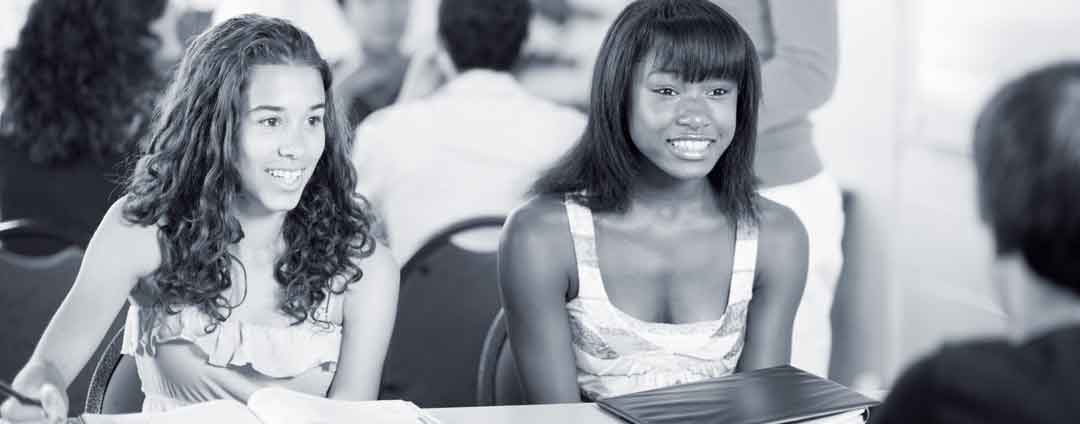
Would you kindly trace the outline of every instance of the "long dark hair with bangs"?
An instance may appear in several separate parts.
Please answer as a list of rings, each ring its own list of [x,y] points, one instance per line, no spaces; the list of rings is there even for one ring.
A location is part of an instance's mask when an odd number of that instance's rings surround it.
[[[708,175],[726,213],[733,218],[757,220],[757,210],[753,202],[755,183],[752,167],[757,129],[757,114],[760,97],[760,67],[753,42],[732,16],[708,0],[639,0],[627,5],[611,26],[600,48],[592,79],[588,121],[581,139],[562,159],[536,182],[532,189],[533,194],[571,194],[591,209],[603,211],[624,211],[628,207],[633,182],[645,158],[632,142],[629,131],[629,117],[636,70],[652,52],[659,69],[672,72],[687,82],[697,82],[712,78],[733,80],[738,86],[736,130],[731,144]]]
[[[356,176],[350,160],[351,140],[332,98],[330,66],[319,55],[309,35],[284,20],[253,15],[243,15],[225,21],[197,37],[186,51],[172,82],[159,104],[144,156],[138,162],[128,188],[123,216],[132,223],[157,226],[162,259],[160,268],[141,278],[136,288],[139,297],[153,299],[153,308],[176,314],[182,306],[196,306],[215,320],[208,331],[227,318],[234,306],[222,294],[232,286],[231,265],[240,261],[227,248],[244,237],[242,227],[229,210],[241,191],[239,172],[235,169],[242,118],[246,107],[246,93],[254,65],[273,64],[307,65],[319,70],[325,93],[325,120],[326,146],[296,208],[287,213],[282,231],[287,250],[275,263],[274,276],[286,294],[280,308],[299,324],[309,318],[323,322],[313,312],[329,293],[340,293],[363,276],[356,260],[370,255],[375,247],[366,201],[353,193]]]
[[[161,86],[163,78],[154,66],[154,45],[158,40],[151,30],[151,24],[163,15],[167,6],[168,0],[36,0],[30,8],[15,46],[6,52],[2,71],[5,103],[0,121],[0,130],[6,142],[35,164],[59,166],[83,159],[101,163],[133,153],[137,150],[137,140],[145,134],[153,108],[153,100]]]

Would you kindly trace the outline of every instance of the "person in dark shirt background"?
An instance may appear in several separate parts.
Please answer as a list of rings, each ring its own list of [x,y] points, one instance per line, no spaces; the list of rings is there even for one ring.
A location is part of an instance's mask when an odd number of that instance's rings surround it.
[[[1006,338],[949,345],[913,365],[903,374],[882,406],[871,417],[874,424],[911,423],[1080,423],[1080,359],[1080,261],[1080,61],[1043,67],[1008,84],[993,96],[976,121],[974,147],[980,217],[991,229],[995,243],[994,284],[1010,321]]]

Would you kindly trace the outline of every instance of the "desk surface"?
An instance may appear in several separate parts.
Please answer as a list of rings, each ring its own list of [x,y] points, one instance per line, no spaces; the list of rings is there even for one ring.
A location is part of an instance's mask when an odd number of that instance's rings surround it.
[[[602,410],[595,403],[574,403],[568,404],[530,405],[514,406],[480,407],[438,408],[425,409],[444,424],[499,424],[503,423],[524,424],[556,423],[605,424],[626,424],[622,420]]]

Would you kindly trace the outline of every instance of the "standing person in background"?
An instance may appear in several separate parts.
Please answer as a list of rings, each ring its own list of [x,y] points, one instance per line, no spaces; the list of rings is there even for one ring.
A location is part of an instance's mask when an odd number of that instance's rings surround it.
[[[484,215],[505,215],[525,198],[530,183],[572,145],[581,134],[585,119],[579,111],[557,105],[527,92],[509,72],[518,59],[532,13],[529,0],[442,0],[438,12],[439,48],[414,55],[398,103],[373,114],[357,128],[354,160],[359,174],[358,191],[368,197],[384,222],[392,251],[400,263],[404,263],[430,236],[457,221]],[[497,249],[498,234],[469,234],[467,239],[454,239],[469,250],[491,252]]]
[[[398,96],[408,64],[408,57],[403,53],[401,43],[406,27],[412,0],[341,0],[343,11],[359,43],[359,54],[347,61],[336,71],[335,96],[341,100],[348,117],[350,128],[354,128],[371,113],[393,103]]]
[[[88,0],[39,0],[32,5],[15,47],[6,53],[3,72],[4,107],[0,120],[0,219],[36,218],[65,228],[84,248],[109,205],[119,197],[126,172],[125,160],[137,150],[137,140],[147,132],[153,104],[168,70],[183,51],[175,32],[176,20],[181,11],[174,0],[118,0],[99,2]],[[45,254],[61,246],[12,240],[6,248],[25,254]]]
[[[790,361],[791,326],[806,279],[806,234],[796,216],[788,208],[756,195],[752,167],[760,87],[759,65],[752,41],[731,16],[707,0],[637,0],[626,7],[609,30],[596,61],[588,124],[580,141],[558,164],[548,170],[534,186],[535,197],[514,211],[504,228],[498,259],[499,279],[511,345],[529,403],[577,402],[582,396],[592,400],[784,364]]]
[[[803,224],[809,237],[809,249],[807,282],[793,328],[792,365],[822,376],[827,376],[832,344],[831,310],[843,259],[841,247],[844,222],[841,193],[837,183],[824,167],[814,143],[812,123],[807,116],[831,97],[836,82],[838,40],[836,0],[710,0],[732,14],[753,40],[761,59],[763,97],[760,111],[758,145],[754,160],[754,171],[759,181],[759,194],[791,209]]]
[[[915,363],[900,377],[883,404],[870,416],[873,424],[906,424],[1025,423],[1070,424],[1080,422],[1080,360],[1080,269],[1080,115],[1080,61],[1043,67],[1013,81],[993,95],[976,120],[973,143],[979,217],[991,230],[996,250],[993,268],[994,285],[1008,320],[1006,338],[950,344]]]
[[[95,232],[70,293],[52,319],[30,359],[11,384],[21,392],[42,398],[44,409],[8,399],[0,408],[3,420],[14,423],[66,416],[65,388],[86,363],[125,301],[130,301],[121,352],[134,357],[145,396],[143,413],[167,412],[217,400],[245,401],[262,387],[279,387],[312,395],[351,400],[375,400],[397,305],[398,269],[388,251],[374,239],[364,201],[353,193],[356,177],[349,159],[350,138],[335,110],[331,72],[308,35],[283,19],[241,14],[200,34],[188,49],[158,107],[145,155],[140,158],[126,196],[114,203]]]

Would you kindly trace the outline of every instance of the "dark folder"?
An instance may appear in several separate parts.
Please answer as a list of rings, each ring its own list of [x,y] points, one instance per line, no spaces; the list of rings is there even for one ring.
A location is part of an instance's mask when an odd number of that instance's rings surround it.
[[[627,421],[637,424],[664,424],[673,423],[702,424],[706,423],[741,424],[794,423],[867,408],[879,403],[840,384],[814,375],[791,366],[785,365],[691,383],[672,386],[597,400],[599,406]]]

